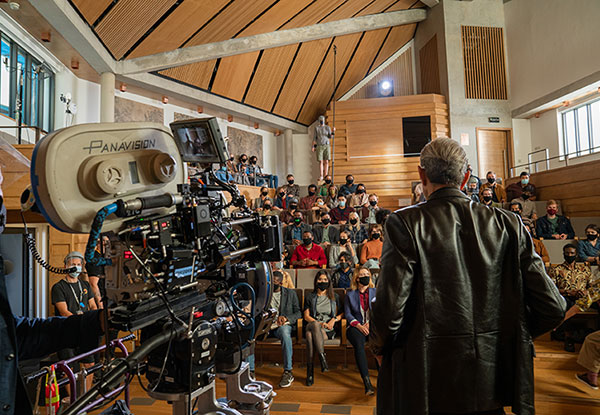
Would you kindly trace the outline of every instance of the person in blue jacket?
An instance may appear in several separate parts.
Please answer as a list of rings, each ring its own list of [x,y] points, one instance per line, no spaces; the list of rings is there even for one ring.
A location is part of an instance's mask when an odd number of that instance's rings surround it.
[[[573,239],[575,235],[569,218],[557,214],[559,208],[555,200],[547,200],[547,215],[540,217],[536,223],[536,233],[539,238],[560,240]]]

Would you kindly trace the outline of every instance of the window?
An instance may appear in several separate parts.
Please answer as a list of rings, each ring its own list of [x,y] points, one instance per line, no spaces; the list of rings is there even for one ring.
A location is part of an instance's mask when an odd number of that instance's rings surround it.
[[[562,124],[562,132],[561,155],[571,158],[592,154],[600,151],[600,99],[566,111],[561,114]]]

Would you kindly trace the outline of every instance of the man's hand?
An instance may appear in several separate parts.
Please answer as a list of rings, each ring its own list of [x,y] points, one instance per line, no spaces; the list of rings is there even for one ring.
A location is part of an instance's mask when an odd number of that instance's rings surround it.
[[[553,234],[552,237],[553,238],[559,240],[557,239],[561,239],[561,236],[557,234]]]
[[[323,248],[325,248],[329,246],[330,244],[330,242],[322,242],[321,244]]]
[[[567,235],[565,234],[561,234],[560,237],[561,240],[563,240],[567,239]]]
[[[355,327],[365,336],[368,336],[369,332],[368,326],[366,325],[359,324]]]
[[[324,323],[324,327],[328,330],[333,330],[335,322],[335,319],[333,319],[326,323]]]
[[[312,147],[312,152],[315,152],[316,150],[316,142],[313,142]]]
[[[277,320],[277,322],[278,326],[282,326],[289,320],[284,316],[279,316]]]
[[[292,242],[292,244],[296,246],[302,244],[302,241],[301,241],[297,239],[293,239]]]
[[[338,224],[344,225],[348,222],[344,220],[340,220],[339,222],[338,220]]]

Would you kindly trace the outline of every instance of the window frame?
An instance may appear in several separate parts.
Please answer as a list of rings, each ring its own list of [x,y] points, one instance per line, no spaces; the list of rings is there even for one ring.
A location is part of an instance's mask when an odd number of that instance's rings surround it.
[[[560,143],[560,160],[563,161],[567,158],[570,159],[592,155],[596,153],[600,153],[600,146],[594,147],[594,122],[592,109],[592,105],[600,101],[600,97],[597,97],[592,100],[590,100],[560,112],[560,119],[562,135]],[[587,119],[587,148],[582,149],[582,138],[580,133],[579,116],[579,109],[585,108]],[[567,115],[573,113],[575,149],[569,148],[569,138],[567,130]],[[600,116],[595,121],[600,123]],[[600,142],[600,136],[596,139]]]

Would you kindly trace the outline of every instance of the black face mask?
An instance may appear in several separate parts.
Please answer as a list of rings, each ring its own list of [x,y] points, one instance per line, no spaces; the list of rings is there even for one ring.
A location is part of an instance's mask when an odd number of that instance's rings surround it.
[[[486,202],[490,202],[492,200],[492,196],[484,196],[483,199]]]
[[[326,219],[322,219],[322,223],[325,225],[328,225],[331,221],[330,219],[324,218]]]
[[[308,246],[312,244],[313,240],[312,238],[303,238],[303,242],[305,246]]]
[[[357,194],[361,194],[365,193],[365,189],[360,188],[362,189],[357,189]]]
[[[489,184],[493,184],[494,183],[496,179],[494,178],[488,178],[487,180]]]
[[[309,190],[308,193],[309,196],[314,196],[316,192],[312,190]]]
[[[377,205],[377,201],[376,200],[373,200],[369,201],[369,204],[374,207],[375,206]]]
[[[368,286],[370,283],[370,277],[368,276],[362,276],[364,277],[359,277],[359,283],[364,286]]]
[[[264,196],[267,196],[268,195],[268,191],[264,191],[260,193]]]
[[[266,210],[270,210],[271,209],[271,205],[265,205],[262,207]]]
[[[530,195],[528,194],[523,193],[522,196],[523,200],[528,200],[530,197]]]
[[[294,183],[294,179],[290,179],[292,180],[288,180],[288,183],[291,185],[295,184]]]
[[[274,284],[274,290],[275,292],[279,292],[281,289],[281,285],[277,284]]]
[[[234,161],[234,157],[233,156],[229,158],[229,161]]]
[[[242,161],[241,159],[242,163],[246,163],[247,161],[247,159],[242,159]]]
[[[569,265],[570,264],[576,261],[576,255],[564,255],[565,263],[566,261]]]
[[[357,219],[350,219],[350,223],[353,225],[355,225],[357,223]]]
[[[344,270],[348,269],[350,266],[351,265],[347,262],[341,262],[340,264],[340,268]]]
[[[353,179],[351,180],[346,180],[347,185],[352,185],[354,181]]]
[[[297,204],[291,204],[289,205],[291,210],[295,210],[297,208]]]
[[[381,234],[379,233],[373,233],[372,236],[374,240],[376,240],[380,238],[381,236]]]
[[[327,179],[326,178],[325,183],[329,185],[330,183],[331,185],[331,179]]]
[[[302,223],[302,219],[300,218],[294,218],[294,223],[298,225]]]
[[[513,213],[519,216],[521,216],[521,212],[519,211],[510,211]]]
[[[586,234],[587,238],[587,240],[591,241],[595,241],[598,237],[598,234]]]
[[[280,192],[279,195],[282,199],[285,195],[285,192]]]
[[[340,238],[340,245],[345,245],[348,241],[348,239],[346,238]]]
[[[257,162],[257,160],[250,160],[251,165],[252,164],[256,164]]]
[[[328,281],[326,282],[318,282],[317,284],[317,288],[322,291],[325,291],[330,286],[330,282]]]

